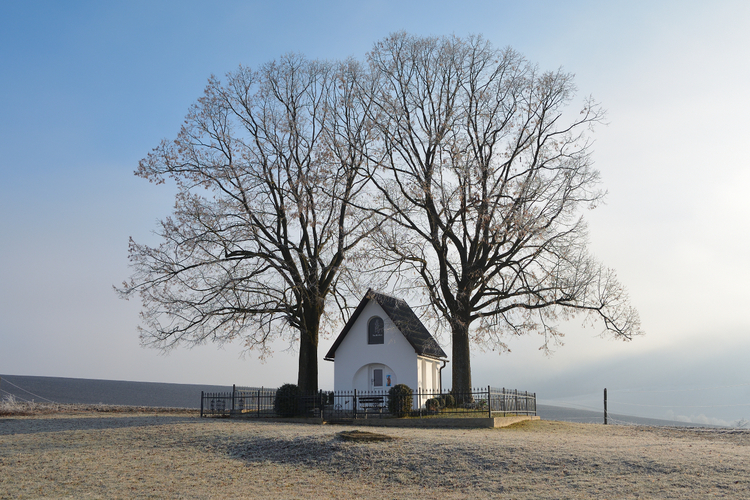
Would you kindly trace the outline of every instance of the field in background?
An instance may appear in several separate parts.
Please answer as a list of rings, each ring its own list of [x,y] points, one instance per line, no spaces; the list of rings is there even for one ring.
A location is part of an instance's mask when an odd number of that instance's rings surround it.
[[[0,375],[0,401],[12,396],[16,404],[27,402],[50,404],[68,404],[110,406],[179,408],[196,409],[200,407],[200,392],[231,392],[232,386],[138,382],[30,376]],[[582,423],[603,423],[603,412],[538,404],[537,413],[542,419]],[[624,425],[686,426],[699,426],[698,424],[638,417],[609,413],[609,423]]]
[[[0,375],[0,399],[11,395],[20,401],[33,401],[39,403],[81,404],[94,405],[119,405],[153,407],[200,408],[200,392],[225,392],[233,390],[231,386],[120,381],[51,377]]]

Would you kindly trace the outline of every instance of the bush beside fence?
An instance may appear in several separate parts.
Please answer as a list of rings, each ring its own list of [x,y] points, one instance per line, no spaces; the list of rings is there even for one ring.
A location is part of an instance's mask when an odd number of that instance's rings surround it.
[[[221,393],[201,393],[201,416],[237,416],[247,418],[271,418],[283,416],[309,417],[320,418],[329,421],[363,418],[394,418],[389,408],[389,393],[385,391],[343,391],[335,392],[321,391],[316,394],[301,395],[289,392],[277,394],[277,389],[242,387],[233,386],[233,392]],[[489,386],[464,393],[414,391],[411,398],[412,402],[410,410],[402,411],[402,416],[423,418],[438,417],[491,417],[513,415],[536,415],[536,394],[523,391],[493,388]]]

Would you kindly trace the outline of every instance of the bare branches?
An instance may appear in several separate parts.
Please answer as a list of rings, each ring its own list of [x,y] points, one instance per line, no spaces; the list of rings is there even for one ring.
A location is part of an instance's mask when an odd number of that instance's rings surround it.
[[[568,111],[576,91],[571,74],[559,71],[541,72],[512,49],[498,50],[481,37],[420,38],[397,33],[377,43],[369,54],[367,68],[353,60],[332,64],[289,55],[254,70],[242,66],[222,83],[212,76],[201,99],[192,107],[175,142],[162,141],[139,165],[137,175],[158,183],[171,176],[180,188],[173,217],[160,224],[161,245],[153,248],[131,242],[132,279],[120,291],[124,297],[139,293],[144,305],[143,341],[166,349],[178,343],[223,342],[239,337],[264,355],[269,340],[290,330],[300,342],[300,380],[318,378],[303,358],[315,357],[321,320],[326,317],[325,302],[331,295],[339,306],[346,304],[348,290],[357,288],[358,274],[350,262],[361,261],[392,285],[423,289],[436,317],[444,318],[453,338],[454,387],[470,389],[469,342],[504,350],[503,335],[537,331],[544,336],[543,349],[560,339],[556,320],[580,312],[604,325],[604,332],[626,340],[641,333],[639,321],[614,273],[588,256],[586,227],[579,213],[602,200],[598,171],[593,166],[588,131],[603,119],[604,111],[591,99],[585,100],[577,116]]]
[[[593,100],[586,100],[578,117],[566,122],[566,110],[575,92],[572,75],[559,71],[541,73],[511,49],[497,50],[479,36],[463,40],[454,37],[419,38],[400,33],[377,44],[370,55],[371,69],[378,83],[373,96],[378,108],[372,117],[377,127],[381,158],[373,158],[373,184],[380,193],[379,213],[388,221],[378,234],[377,243],[410,286],[424,287],[436,311],[446,319],[456,347],[468,336],[480,344],[503,348],[502,333],[521,334],[538,329],[545,336],[545,344],[561,335],[553,325],[556,315],[578,310],[603,320],[605,331],[626,340],[641,332],[637,314],[628,304],[627,295],[612,273],[586,255],[586,228],[578,213],[602,199],[598,173],[592,166],[588,129],[603,119],[603,111]],[[454,365],[468,364],[468,349],[461,354],[454,349]]]
[[[354,60],[339,64],[311,61],[291,54],[256,71],[243,67],[228,75],[226,85],[213,76],[200,100],[192,107],[175,142],[164,141],[139,164],[137,175],[159,183],[167,176],[175,179],[179,187],[174,216],[162,222],[159,234],[162,242],[156,249],[131,241],[129,252],[134,275],[119,291],[124,297],[139,294],[143,304],[141,338],[144,343],[165,349],[181,343],[225,342],[243,337],[247,347],[267,356],[269,341],[285,333],[300,341],[300,385],[307,390],[317,389],[317,344],[327,296],[336,294],[346,255],[366,236],[369,216],[352,205],[362,194],[370,133],[363,101],[352,99],[353,79],[362,70]]]

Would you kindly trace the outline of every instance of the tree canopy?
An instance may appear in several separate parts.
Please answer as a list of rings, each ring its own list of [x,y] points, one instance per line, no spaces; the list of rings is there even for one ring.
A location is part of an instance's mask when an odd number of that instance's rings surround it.
[[[242,66],[222,83],[212,76],[201,99],[191,108],[175,141],[164,141],[140,162],[136,175],[159,183],[170,176],[178,185],[174,215],[159,223],[160,246],[152,247],[131,241],[129,253],[134,274],[119,291],[125,298],[138,293],[143,304],[141,342],[165,349],[180,343],[226,342],[241,337],[248,348],[267,354],[270,340],[287,332],[299,343],[298,384],[303,391],[318,390],[317,345],[327,297],[348,295],[338,289],[341,276],[346,275],[345,256],[365,235],[364,225],[368,215],[353,208],[351,202],[361,196],[365,178],[362,174],[370,139],[361,100],[352,99],[354,77],[362,70],[357,62],[325,63],[291,55],[253,70]]]
[[[380,193],[379,213],[387,220],[375,238],[391,277],[426,291],[431,305],[451,329],[453,389],[468,392],[471,386],[470,343],[505,349],[504,336],[539,331],[544,335],[544,347],[562,335],[555,323],[558,316],[584,312],[603,321],[604,330],[626,340],[640,333],[639,317],[613,273],[587,254],[587,230],[580,209],[595,206],[605,193],[599,188],[599,173],[593,166],[588,130],[603,118],[602,108],[589,98],[574,115],[568,109],[575,92],[572,75],[561,71],[541,72],[512,49],[498,50],[481,37],[413,37],[400,32],[378,43],[369,55],[371,76],[377,83],[373,87],[373,122],[378,132],[378,156],[370,164],[373,184]]]
[[[594,207],[603,197],[598,171],[593,167],[590,131],[605,115],[594,99],[583,99],[579,109],[571,110],[576,91],[572,75],[561,70],[541,72],[511,48],[500,50],[481,37],[417,37],[398,32],[375,44],[366,61],[320,62],[292,54],[253,70],[242,66],[222,82],[212,76],[203,95],[191,109],[175,141],[164,141],[139,163],[136,174],[157,183],[172,177],[178,186],[174,215],[160,222],[156,248],[130,241],[131,279],[118,290],[124,298],[138,294],[143,302],[141,341],[165,350],[179,343],[226,342],[242,337],[248,348],[267,354],[270,340],[287,333],[299,346],[298,384],[303,391],[318,390],[318,337],[330,297],[342,310],[360,279],[381,280],[382,287],[425,291],[433,311],[451,333],[453,390],[468,391],[471,387],[470,349],[473,344],[504,350],[506,336],[540,332],[544,348],[562,336],[557,320],[579,313],[603,323],[603,332],[625,340],[641,334],[639,319],[615,273],[589,255],[583,209]]]

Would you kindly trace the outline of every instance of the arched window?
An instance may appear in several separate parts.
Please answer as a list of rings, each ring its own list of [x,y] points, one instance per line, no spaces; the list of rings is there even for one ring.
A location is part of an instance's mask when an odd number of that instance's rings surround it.
[[[368,344],[384,344],[384,324],[383,320],[379,317],[375,316],[369,320],[368,327]]]

